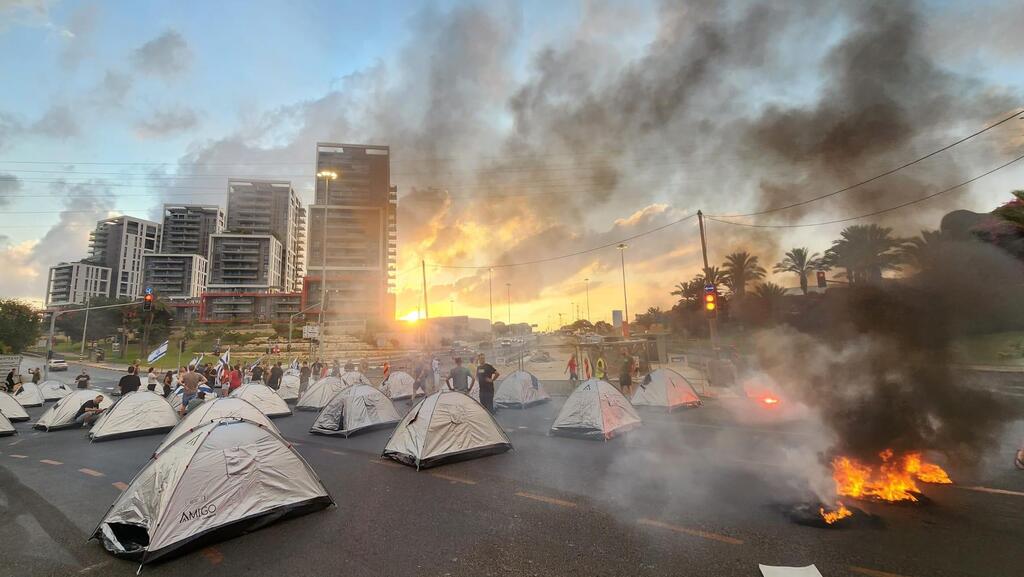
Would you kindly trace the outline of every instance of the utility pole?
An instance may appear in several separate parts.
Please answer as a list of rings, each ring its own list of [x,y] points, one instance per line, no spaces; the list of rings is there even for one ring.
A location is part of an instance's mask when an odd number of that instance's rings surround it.
[[[87,340],[87,333],[89,317],[91,299],[91,295],[86,295],[86,301],[85,316],[84,320],[82,340],[80,352],[80,359],[84,359],[84,353]]]
[[[492,326],[493,326],[493,289],[492,276],[493,268],[488,268],[489,297],[489,319]]]
[[[558,330],[561,330],[562,326],[563,326],[562,321],[562,317],[563,313],[559,312],[558,314],[557,312],[558,318]]]
[[[511,324],[511,320],[510,289],[511,283],[506,283],[507,293],[507,310],[508,308],[507,316],[507,320],[509,327]]]
[[[327,227],[329,196],[329,183],[338,177],[336,172],[324,170],[317,173],[317,178],[324,178],[325,190],[322,206],[323,211],[321,223],[321,251],[320,308],[318,320],[318,340],[321,352],[325,330],[324,329],[326,306],[326,301],[327,269],[326,265],[327,239]]]
[[[84,308],[79,308],[75,309],[68,309],[50,312],[50,325],[47,340],[46,360],[48,361],[52,355],[53,349],[56,318],[62,315],[85,310]],[[121,308],[140,304],[142,300],[123,303],[93,307],[91,307],[95,310],[117,308]],[[44,380],[48,375],[48,369],[49,363],[44,363]],[[123,354],[126,347],[122,347],[122,356]]]
[[[623,331],[623,337],[629,337],[629,326],[628,303],[626,284],[626,277],[624,259],[624,252],[627,247],[625,243],[620,243],[617,247],[620,251],[623,286],[624,308]]]
[[[702,210],[697,211],[699,226],[704,269],[705,284],[710,284],[708,276],[709,267],[704,220]],[[717,329],[717,318],[708,318],[709,334],[713,351],[717,351],[718,346]],[[714,290],[717,296],[717,285]]]
[[[421,260],[422,268],[422,290],[423,294],[424,314],[424,318],[429,320],[429,309],[427,292],[426,269],[425,264],[425,260]]]
[[[586,311],[587,317],[588,323],[591,318],[591,314],[589,296],[589,278],[585,278],[586,296]]]

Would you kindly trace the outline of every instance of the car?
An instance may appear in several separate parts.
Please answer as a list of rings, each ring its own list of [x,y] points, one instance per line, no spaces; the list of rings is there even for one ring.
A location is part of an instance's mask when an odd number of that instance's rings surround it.
[[[58,357],[54,357],[47,361],[47,366],[48,370],[53,371],[68,371],[68,365],[64,358]]]

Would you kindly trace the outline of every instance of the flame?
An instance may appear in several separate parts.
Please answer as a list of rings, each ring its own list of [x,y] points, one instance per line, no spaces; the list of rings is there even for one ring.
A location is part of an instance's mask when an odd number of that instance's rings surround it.
[[[833,477],[839,495],[865,499],[874,499],[892,502],[899,501],[918,501],[916,496],[920,491],[917,482],[944,484],[952,483],[946,472],[937,465],[925,462],[919,452],[912,452],[894,458],[895,453],[889,448],[878,454],[882,462],[876,468],[849,457],[841,456],[832,459]]]
[[[767,405],[774,405],[779,403],[780,401],[779,399],[772,397],[768,396],[770,397],[764,397],[762,400],[763,403]]]
[[[824,507],[819,507],[819,513],[827,524],[833,524],[841,519],[852,516],[854,514],[841,502],[837,502],[838,508],[833,511],[826,511]]]

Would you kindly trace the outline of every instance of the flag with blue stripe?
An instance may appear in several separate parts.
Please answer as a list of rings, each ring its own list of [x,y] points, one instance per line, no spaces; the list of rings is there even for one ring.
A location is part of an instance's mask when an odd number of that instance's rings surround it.
[[[152,351],[147,358],[148,363],[154,363],[161,358],[166,355],[168,349],[169,341],[165,340],[162,344]]]

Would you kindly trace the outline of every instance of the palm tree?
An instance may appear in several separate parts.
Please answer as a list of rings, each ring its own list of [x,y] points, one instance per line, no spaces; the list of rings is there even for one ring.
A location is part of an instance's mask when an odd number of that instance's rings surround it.
[[[900,252],[905,240],[892,236],[892,229],[873,224],[849,226],[840,233],[841,238],[834,241],[831,248],[826,252],[826,263],[846,269],[846,275],[851,285],[881,280],[883,272],[890,270],[900,270],[899,264],[902,260]]]
[[[808,292],[808,276],[811,272],[821,269],[825,266],[818,253],[809,253],[808,248],[795,248],[785,253],[784,258],[774,266],[773,272],[778,273],[783,273],[790,272],[798,275],[801,289],[805,296]]]
[[[727,285],[728,287],[728,278],[724,271],[718,267],[711,266],[713,267],[708,267],[703,270],[703,275],[697,277],[698,279],[702,279],[704,284]]]
[[[932,268],[939,263],[948,247],[948,243],[951,239],[949,233],[939,230],[923,230],[919,237],[912,238],[900,247],[899,254],[902,260],[914,266],[919,270]]]
[[[766,270],[759,265],[758,257],[750,255],[747,251],[739,251],[728,255],[722,267],[727,278],[727,283],[737,298],[742,298],[745,293],[746,283],[764,278]]]
[[[698,276],[690,281],[677,283],[676,289],[669,293],[674,296],[678,296],[680,301],[688,305],[695,305],[700,303],[703,297],[704,285],[703,277]]]
[[[774,320],[777,306],[781,299],[785,294],[785,290],[782,286],[769,282],[765,282],[758,285],[754,288],[754,295],[758,298],[763,300],[768,311],[770,318]]]

